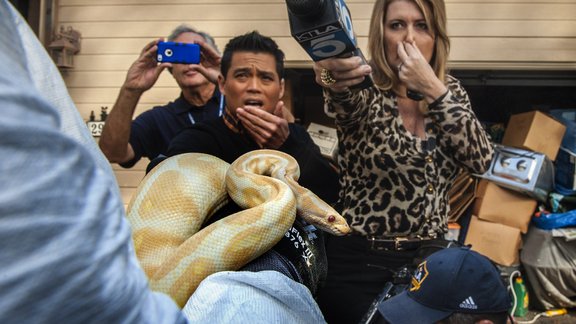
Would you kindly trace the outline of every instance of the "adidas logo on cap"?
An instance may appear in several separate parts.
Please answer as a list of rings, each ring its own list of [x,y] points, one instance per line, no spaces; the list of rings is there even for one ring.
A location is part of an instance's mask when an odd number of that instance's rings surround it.
[[[475,303],[471,296],[470,296],[461,303],[460,303],[459,307],[461,308],[470,309],[477,309],[478,307]]]
[[[447,318],[454,313],[474,314],[497,313],[507,313],[511,304],[510,297],[501,277],[500,272],[488,258],[472,250],[468,246],[459,248],[446,248],[429,255],[420,265],[417,272],[413,274],[412,283],[409,290],[396,295],[378,304],[378,311],[387,322],[396,324],[411,323],[435,323]],[[437,298],[441,295],[445,298]],[[411,312],[405,312],[408,308]]]

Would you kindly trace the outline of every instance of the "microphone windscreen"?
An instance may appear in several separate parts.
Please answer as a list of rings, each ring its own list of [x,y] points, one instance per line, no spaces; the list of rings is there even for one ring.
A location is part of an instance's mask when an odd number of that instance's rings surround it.
[[[325,0],[286,0],[286,4],[289,11],[294,15],[302,19],[311,20],[319,16],[323,13],[325,5]]]

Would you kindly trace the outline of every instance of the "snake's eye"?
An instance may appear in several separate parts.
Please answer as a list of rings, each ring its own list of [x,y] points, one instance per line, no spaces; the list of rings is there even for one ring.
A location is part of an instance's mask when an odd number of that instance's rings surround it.
[[[329,215],[331,216],[328,216],[328,222],[330,222],[330,223],[335,221],[336,219],[337,218],[333,215]]]

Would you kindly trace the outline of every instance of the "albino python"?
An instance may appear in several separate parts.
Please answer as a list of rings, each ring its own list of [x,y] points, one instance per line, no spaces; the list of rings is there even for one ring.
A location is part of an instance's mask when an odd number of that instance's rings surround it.
[[[289,155],[275,150],[256,150],[243,155],[230,165],[211,155],[196,153],[186,153],[166,159],[145,176],[127,208],[127,216],[132,228],[134,245],[138,259],[148,278],[152,289],[168,294],[182,307],[203,279],[215,272],[239,269],[271,248],[278,242],[293,223],[297,214],[308,222],[323,230],[335,235],[345,235],[351,230],[341,215],[310,191],[298,185],[299,169],[297,162]],[[228,202],[229,196],[244,210],[224,218],[200,230],[202,223]]]

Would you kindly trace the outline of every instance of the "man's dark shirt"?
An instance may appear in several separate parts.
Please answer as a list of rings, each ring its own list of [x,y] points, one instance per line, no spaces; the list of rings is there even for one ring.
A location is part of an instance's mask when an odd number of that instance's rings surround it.
[[[258,145],[248,136],[234,132],[226,125],[223,118],[198,123],[184,130],[173,139],[168,149],[167,156],[171,156],[183,153],[196,152],[209,154],[217,157],[229,163],[233,162],[239,157],[247,152],[259,149]],[[300,168],[299,184],[313,192],[329,204],[334,204],[338,198],[339,185],[337,172],[321,154],[320,150],[303,127],[298,124],[289,124],[290,135],[284,143],[278,150],[287,153],[296,159]]]
[[[135,155],[133,159],[119,165],[126,168],[131,167],[143,157],[147,157],[152,160],[160,155],[166,155],[167,150],[170,142],[180,131],[196,123],[206,120],[218,118],[222,111],[220,102],[221,96],[217,86],[212,97],[204,106],[195,106],[190,104],[182,95],[173,102],[171,102],[164,106],[157,106],[141,114],[132,122],[130,140]]]

